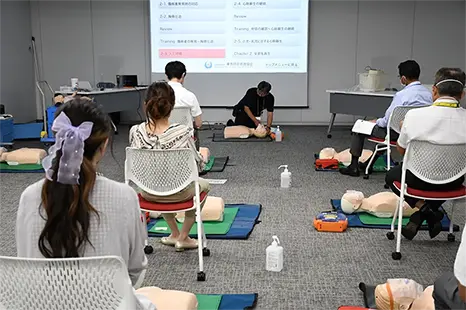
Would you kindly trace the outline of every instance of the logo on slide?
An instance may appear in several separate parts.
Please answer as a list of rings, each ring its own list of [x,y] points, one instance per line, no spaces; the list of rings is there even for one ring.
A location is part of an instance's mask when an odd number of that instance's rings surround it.
[[[208,69],[212,68],[212,62],[208,61],[206,61],[205,64],[204,63],[206,69]]]

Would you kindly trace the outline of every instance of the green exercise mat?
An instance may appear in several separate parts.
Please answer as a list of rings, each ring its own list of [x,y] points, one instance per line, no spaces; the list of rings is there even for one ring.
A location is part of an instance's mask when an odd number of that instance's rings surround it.
[[[210,295],[196,294],[197,299],[198,303],[198,310],[218,310],[222,299],[222,295]]]
[[[205,164],[204,171],[208,171],[207,172],[211,170],[213,166],[215,161],[215,157],[214,156],[210,156],[209,159],[209,161]]]
[[[27,164],[13,165],[9,165],[5,162],[1,162],[0,165],[0,170],[11,171],[37,171],[43,171],[43,168],[41,164]]]
[[[382,156],[380,156],[376,161],[373,166],[373,171],[376,172],[385,172],[386,170],[386,163],[385,161],[386,155]],[[343,165],[340,161],[339,166],[339,168],[344,168],[347,166]]]
[[[366,225],[391,225],[392,221],[392,218],[380,218],[362,211],[361,213],[358,213],[359,218],[362,223]],[[404,217],[402,221],[402,225],[405,226],[409,221],[409,217]],[[397,221],[396,220],[395,225],[397,225]]]
[[[223,235],[227,234],[239,210],[238,206],[233,208],[224,208],[224,217],[223,222],[204,222],[204,230],[206,235]],[[159,219],[149,230],[149,232],[156,233],[171,233],[171,231],[167,224],[165,220]],[[190,231],[190,235],[197,235],[197,223],[195,223]],[[182,223],[178,223],[179,230],[182,226]]]

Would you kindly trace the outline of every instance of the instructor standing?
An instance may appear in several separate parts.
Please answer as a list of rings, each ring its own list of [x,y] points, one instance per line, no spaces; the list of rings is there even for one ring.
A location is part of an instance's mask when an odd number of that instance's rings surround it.
[[[234,108],[233,115],[235,117],[235,121],[230,120],[227,122],[227,126],[240,125],[246,126],[250,128],[256,128],[260,123],[260,116],[265,108],[267,111],[267,123],[266,128],[269,133],[273,120],[274,105],[275,101],[274,96],[270,93],[271,89],[271,84],[265,81],[261,81],[257,87],[249,88],[244,96]]]

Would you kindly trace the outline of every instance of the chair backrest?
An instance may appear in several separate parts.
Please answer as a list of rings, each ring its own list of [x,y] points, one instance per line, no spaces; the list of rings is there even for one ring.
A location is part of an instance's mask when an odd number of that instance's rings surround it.
[[[0,310],[23,309],[48,310],[77,309],[110,310],[143,309],[135,297],[125,264],[120,257],[113,256],[103,257],[60,259],[31,259],[11,257],[0,257]]]
[[[427,107],[425,106],[397,106],[399,107],[395,107],[391,114],[389,118],[389,127],[396,132],[399,133],[401,132],[401,123],[404,119],[408,111],[418,108]]]
[[[409,170],[420,179],[431,184],[446,184],[458,179],[466,174],[466,144],[447,144],[443,145],[430,143],[426,141],[413,140],[408,143],[406,152],[404,156],[403,168]]]
[[[161,196],[166,196],[174,194],[185,188],[192,182],[198,181],[199,177],[198,167],[192,150],[187,148],[163,150],[143,149],[128,147],[126,150],[125,173],[125,180],[127,184],[130,180],[142,190],[150,194]]]
[[[176,123],[184,125],[191,129],[193,128],[193,119],[191,113],[191,109],[188,107],[175,107],[172,111],[170,115],[169,120],[170,124],[172,124]]]

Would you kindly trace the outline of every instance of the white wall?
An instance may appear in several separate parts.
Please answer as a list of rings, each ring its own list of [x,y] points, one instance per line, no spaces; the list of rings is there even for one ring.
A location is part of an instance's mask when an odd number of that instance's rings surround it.
[[[32,52],[29,50],[31,42],[30,5],[29,1],[1,1],[0,5],[1,9],[0,18],[0,103],[4,104],[6,113],[14,115],[15,123],[22,123],[36,121],[36,104],[34,96],[35,92],[34,85],[34,72]]]
[[[454,66],[465,68],[465,35],[466,29],[463,25],[466,13],[465,1],[315,1],[311,1],[309,64],[309,109],[295,109],[277,110],[275,121],[284,123],[325,124],[329,118],[327,89],[351,87],[357,83],[357,73],[362,72],[367,65],[382,69],[391,75],[392,86],[398,87],[397,74],[397,63],[410,58],[416,59],[421,64],[423,82],[430,83],[436,70],[442,66]],[[147,1],[92,0],[63,1],[35,1],[31,3],[33,33],[40,42],[41,55],[45,76],[54,88],[68,83],[71,76],[94,83],[102,78],[112,81],[116,74],[138,74],[140,83],[150,83],[150,60],[149,13]],[[224,109],[204,109],[204,119],[212,121],[224,121],[231,116],[231,112]],[[355,118],[351,116],[337,116],[337,123],[352,122]],[[135,111],[124,114],[125,120],[139,120]]]

